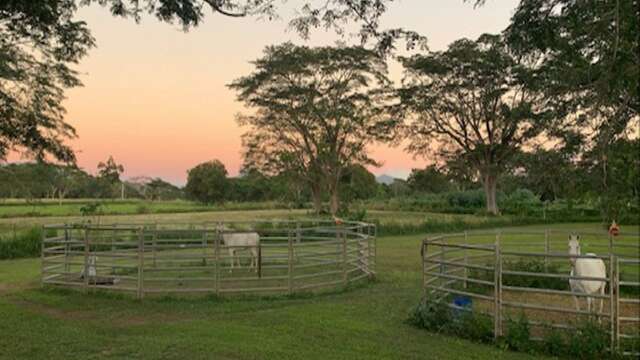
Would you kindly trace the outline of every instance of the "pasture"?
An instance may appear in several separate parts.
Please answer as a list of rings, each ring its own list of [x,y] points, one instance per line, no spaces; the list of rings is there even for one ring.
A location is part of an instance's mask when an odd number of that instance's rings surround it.
[[[244,297],[226,299],[209,296],[152,298],[139,302],[132,297],[102,293],[87,296],[76,291],[39,288],[40,259],[0,260],[0,333],[11,335],[0,337],[0,357],[25,358],[33,357],[64,358],[79,356],[83,358],[151,358],[229,358],[238,359],[281,358],[463,358],[487,359],[492,358],[517,359],[534,358],[525,354],[503,351],[495,347],[430,333],[405,324],[409,312],[421,298],[421,268],[419,250],[423,236],[391,236],[378,238],[377,267],[378,277],[375,283],[313,297],[305,295],[289,297]],[[578,228],[595,230],[599,226],[590,224],[555,225],[554,228]],[[252,216],[260,216],[260,212],[252,212]],[[226,212],[226,218],[235,214]]]

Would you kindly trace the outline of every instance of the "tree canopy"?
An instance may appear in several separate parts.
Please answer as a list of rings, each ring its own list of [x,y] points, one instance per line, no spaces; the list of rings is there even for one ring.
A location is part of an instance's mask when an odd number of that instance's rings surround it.
[[[383,103],[384,89],[388,84],[386,76],[386,62],[374,52],[360,47],[322,47],[312,48],[285,43],[281,45],[267,47],[263,57],[254,62],[256,69],[252,74],[238,79],[229,86],[238,92],[238,99],[246,104],[254,112],[239,117],[239,124],[249,128],[243,136],[244,156],[248,168],[254,167],[268,173],[288,172],[295,174],[310,186],[317,211],[320,204],[322,189],[326,186],[331,197],[331,212],[336,213],[339,207],[339,181],[345,169],[354,164],[370,165],[376,162],[367,155],[366,146],[384,135],[379,128],[385,121],[381,107]]]
[[[510,54],[500,36],[484,34],[475,41],[464,39],[453,42],[446,51],[429,53],[400,59],[406,71],[403,86],[399,91],[400,99],[399,112],[407,117],[406,131],[409,141],[408,151],[441,160],[456,158],[462,159],[479,172],[487,197],[487,211],[497,214],[496,191],[497,178],[518,148],[547,129],[542,110],[544,104],[537,92],[530,90],[530,85],[534,80],[527,67]]]
[[[63,141],[76,136],[74,128],[64,121],[65,110],[62,104],[65,89],[81,85],[76,73],[71,67],[95,44],[85,23],[72,19],[77,8],[74,0],[36,0],[30,1],[9,0],[0,2],[0,160],[5,160],[11,150],[22,152],[44,161],[50,157],[66,162],[72,162],[76,159],[73,150]]]
[[[185,192],[188,197],[194,200],[202,203],[209,204],[224,201],[229,186],[229,182],[227,178],[227,171],[223,163],[218,160],[213,160],[198,165],[188,171],[187,183],[185,187]]]
[[[567,125],[580,130],[588,129],[596,136],[594,145],[611,143],[625,131],[630,120],[638,123],[640,114],[640,52],[638,35],[640,31],[639,17],[640,2],[636,0],[587,0],[583,1],[563,0],[521,0],[505,33],[510,48],[520,56],[527,56],[536,60],[535,69],[541,81],[540,88],[554,105],[558,118],[569,121]]]

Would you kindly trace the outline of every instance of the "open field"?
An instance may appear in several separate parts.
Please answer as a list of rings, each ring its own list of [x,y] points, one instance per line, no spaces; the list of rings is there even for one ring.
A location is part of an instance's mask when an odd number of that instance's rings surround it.
[[[0,218],[0,237],[13,235],[13,232],[47,224],[57,224],[90,221],[95,224],[164,222],[185,223],[192,223],[213,222],[225,220],[239,220],[282,219],[292,219],[312,216],[308,210],[292,209],[258,209],[254,210],[198,211],[191,211],[179,213],[168,213],[126,214],[91,216],[83,217],[79,215],[67,216],[36,216]],[[429,213],[420,212],[372,210],[367,212],[367,221],[377,221],[381,224],[416,225],[431,221],[452,223],[456,222],[474,225],[491,219],[490,217],[473,215]],[[503,219],[510,219],[507,215]]]
[[[97,202],[101,204],[100,212],[105,215],[129,214],[166,213],[200,212],[207,211],[249,210],[264,209],[272,209],[283,206],[276,202],[248,202],[240,203],[228,202],[223,204],[207,205],[184,200],[162,201],[148,201],[137,199],[128,199],[124,200],[114,199],[67,199],[60,201],[53,199],[38,199],[30,202],[20,199],[5,199],[0,202],[0,218],[31,217],[62,216],[80,216],[82,207],[88,204]]]
[[[85,358],[208,358],[250,359],[271,358],[431,358],[454,359],[460,358],[487,359],[491,358],[514,359],[534,358],[528,355],[502,351],[492,346],[481,345],[454,338],[432,334],[403,323],[410,309],[418,303],[421,295],[421,268],[419,250],[421,236],[379,237],[378,244],[378,279],[375,283],[341,292],[327,294],[316,297],[299,296],[295,297],[219,299],[203,296],[192,298],[153,298],[139,302],[130,297],[102,294],[86,296],[74,291],[39,289],[39,259],[0,261],[0,333],[11,335],[0,337],[0,358],[48,357],[55,358],[78,356]],[[598,225],[586,224],[554,225],[557,229],[598,229]],[[235,215],[227,213],[225,219]]]

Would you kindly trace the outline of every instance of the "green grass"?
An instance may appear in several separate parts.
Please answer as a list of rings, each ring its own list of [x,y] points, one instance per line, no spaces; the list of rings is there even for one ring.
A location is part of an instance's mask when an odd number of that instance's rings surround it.
[[[205,358],[228,359],[316,358],[329,359],[410,359],[414,358],[469,359],[524,359],[533,357],[523,354],[502,351],[491,346],[481,345],[451,337],[432,334],[405,324],[409,311],[420,299],[420,263],[418,249],[422,236],[382,237],[378,241],[378,280],[371,285],[314,297],[246,298],[217,299],[212,297],[146,299],[142,302],[112,294],[83,295],[74,291],[38,289],[39,259],[0,261],[0,354],[0,358]]]
[[[33,217],[58,216],[81,216],[81,208],[88,203],[99,202],[103,205],[100,210],[103,215],[111,215],[141,214],[150,213],[155,214],[212,211],[271,209],[283,206],[276,202],[253,202],[235,203],[231,202],[213,205],[206,205],[184,200],[164,201],[148,201],[136,199],[119,200],[103,199],[73,199],[63,200],[60,204],[57,200],[47,199],[28,203],[21,199],[0,201],[0,218]]]

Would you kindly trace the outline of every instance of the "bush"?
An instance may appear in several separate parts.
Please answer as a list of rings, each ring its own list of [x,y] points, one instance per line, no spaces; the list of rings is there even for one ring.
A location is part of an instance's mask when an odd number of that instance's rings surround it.
[[[530,329],[528,321],[523,312],[518,320],[514,321],[510,319],[507,323],[507,331],[503,341],[506,347],[506,348],[517,351],[526,352],[530,352],[534,350],[534,345],[530,337]]]
[[[29,257],[35,257],[40,255],[41,250],[42,228],[38,227],[34,227],[26,231],[20,232],[17,236],[5,239],[0,238],[0,259],[11,259]]]
[[[608,348],[610,344],[609,336],[606,330],[605,330],[595,322],[582,322],[575,331],[569,332],[566,355],[567,355],[573,358],[586,359],[600,359],[609,357],[609,353]]]
[[[567,357],[575,359],[598,359],[612,357],[609,351],[610,340],[607,331],[596,322],[584,322],[577,325],[576,329],[562,333],[558,329],[548,328],[541,342],[537,343],[531,339],[531,333],[529,323],[526,316],[523,312],[517,321],[508,319],[506,333],[494,344],[500,347],[517,351]],[[407,321],[411,325],[434,332],[452,335],[471,340],[487,343],[494,342],[492,318],[472,311],[457,315],[447,305],[450,297],[446,297],[440,301],[436,301],[429,299],[423,299],[411,312]],[[614,353],[614,357],[619,355]]]

